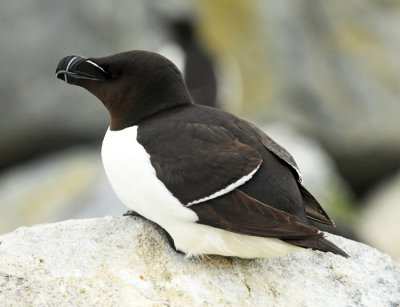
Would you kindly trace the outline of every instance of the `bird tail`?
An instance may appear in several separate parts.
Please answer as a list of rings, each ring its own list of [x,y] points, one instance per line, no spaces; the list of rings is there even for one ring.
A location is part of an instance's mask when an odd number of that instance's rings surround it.
[[[301,247],[306,248],[310,248],[314,250],[317,250],[325,252],[331,252],[338,255],[348,258],[350,256],[349,255],[333,243],[329,241],[323,237],[308,237],[310,238],[294,239],[280,239],[290,244]]]

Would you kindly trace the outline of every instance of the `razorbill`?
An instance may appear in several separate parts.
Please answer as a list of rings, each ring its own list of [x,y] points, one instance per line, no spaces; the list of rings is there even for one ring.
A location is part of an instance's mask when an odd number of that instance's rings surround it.
[[[255,126],[248,122],[221,110],[193,103],[181,74],[174,64],[160,54],[144,51],[130,51],[100,58],[87,58],[76,55],[65,57],[59,62],[56,72],[57,77],[68,83],[81,86],[100,99],[111,115],[111,123],[102,144],[102,158],[106,174],[117,195],[126,206],[146,218],[160,225],[173,239],[176,249],[188,255],[213,254],[246,258],[270,257],[301,251],[307,248],[338,254],[347,257],[346,253],[325,238],[322,232],[310,224],[309,219],[330,225],[335,225],[320,205],[302,184],[302,178],[296,163],[288,152]]]

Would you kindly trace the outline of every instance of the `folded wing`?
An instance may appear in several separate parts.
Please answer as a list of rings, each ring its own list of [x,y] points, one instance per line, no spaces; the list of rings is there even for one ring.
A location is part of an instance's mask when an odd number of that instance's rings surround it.
[[[171,120],[164,123],[163,129],[145,124],[139,126],[137,141],[145,147],[150,156],[151,162],[156,171],[157,178],[162,181],[172,194],[184,204],[188,205],[225,194],[249,180],[261,164],[262,160],[258,151],[249,146],[238,141],[233,134],[223,127],[193,123],[180,122]]]
[[[305,225],[296,217],[290,214],[260,202],[244,193],[239,188],[225,195],[190,207],[195,211],[199,218],[198,223],[222,229],[241,234],[262,237],[277,238],[294,245],[305,248],[310,248],[326,252],[331,252],[345,257],[349,257],[346,253],[334,244],[324,238],[323,233],[314,227]]]

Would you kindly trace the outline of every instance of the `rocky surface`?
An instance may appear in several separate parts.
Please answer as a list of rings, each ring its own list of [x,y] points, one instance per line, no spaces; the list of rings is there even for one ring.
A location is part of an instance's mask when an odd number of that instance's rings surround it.
[[[351,255],[348,259],[328,253],[306,251],[277,258],[247,260],[214,256],[188,259],[172,250],[167,244],[165,239],[153,225],[139,218],[121,217],[107,217],[101,219],[77,220],[20,228],[13,232],[0,237],[0,300],[4,306],[26,305],[33,306],[65,306],[76,305],[93,306],[97,305],[110,306],[265,306],[398,306],[400,302],[400,266],[389,257],[370,247],[353,241],[330,235],[329,238]]]

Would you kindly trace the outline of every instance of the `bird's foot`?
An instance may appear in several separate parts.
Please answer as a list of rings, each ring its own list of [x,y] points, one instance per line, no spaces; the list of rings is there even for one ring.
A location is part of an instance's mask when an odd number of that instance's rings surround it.
[[[129,210],[122,215],[124,216],[129,216],[136,217],[134,216],[141,217],[145,218],[136,212],[132,210]]]

